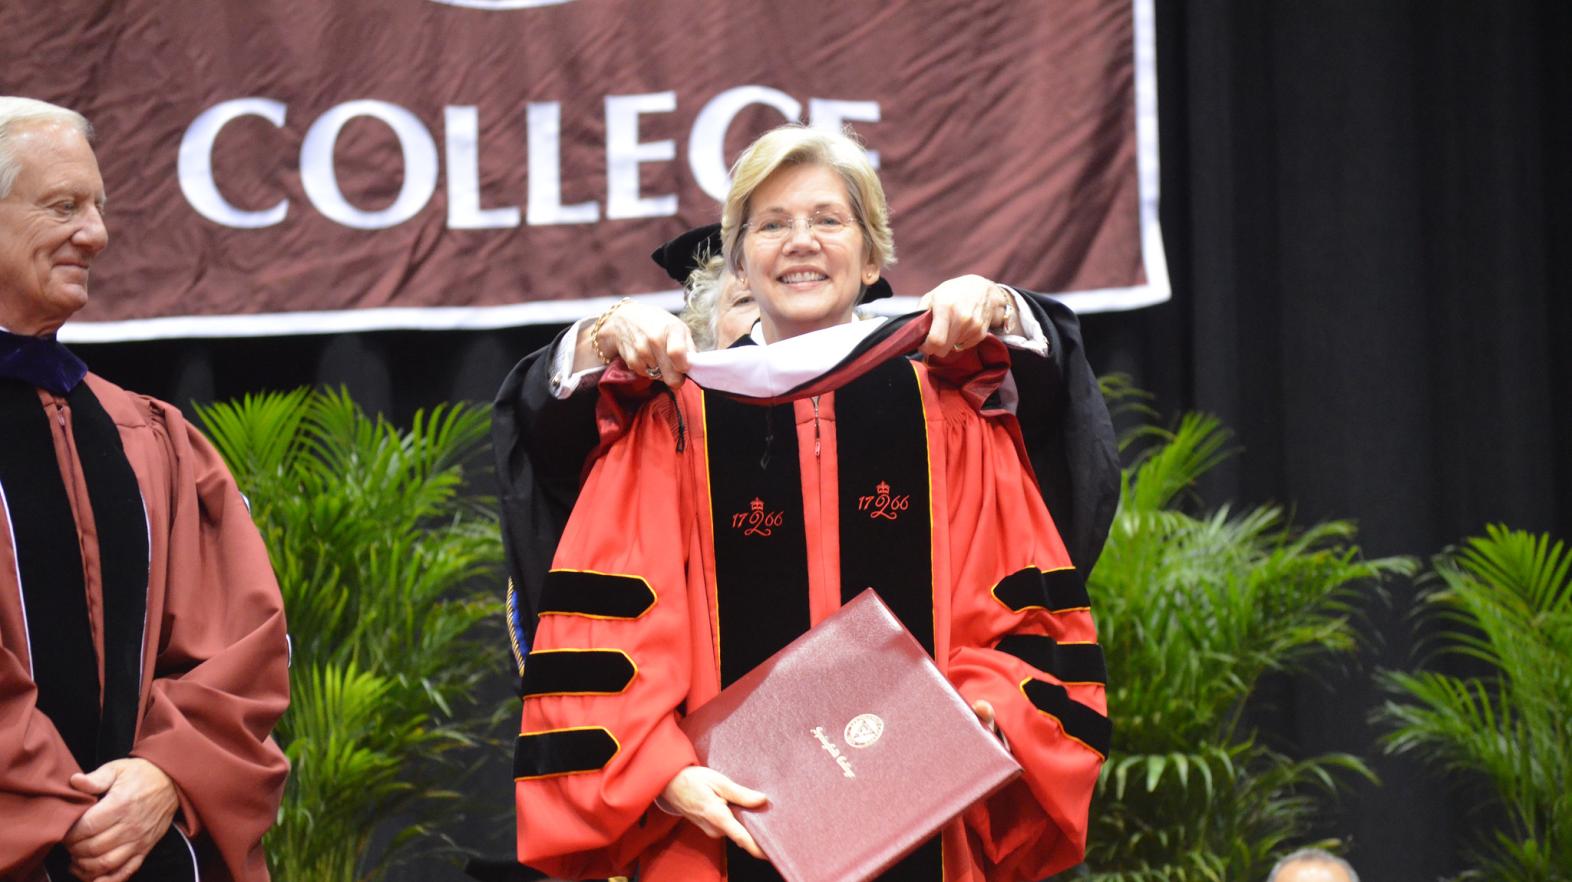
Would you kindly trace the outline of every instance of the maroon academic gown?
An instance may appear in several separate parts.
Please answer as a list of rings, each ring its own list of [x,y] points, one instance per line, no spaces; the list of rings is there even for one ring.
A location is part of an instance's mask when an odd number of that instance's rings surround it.
[[[116,428],[145,506],[149,559],[138,712],[131,755],[149,760],[171,777],[179,792],[178,828],[190,841],[204,880],[267,880],[261,837],[275,819],[289,765],[269,733],[288,703],[287,645],[281,596],[263,544],[236,484],[212,446],[170,404],[130,393],[90,373],[85,380]],[[43,878],[42,859],[95,800],[70,788],[68,778],[80,769],[53,723],[37,707],[38,693],[31,676],[32,647],[52,636],[46,623],[26,621],[15,539],[15,522],[29,513],[0,506],[0,815],[0,881],[27,882]],[[104,682],[103,590],[96,532],[67,400],[39,389],[40,406],[49,417],[57,461],[77,527],[93,640]]]
[[[521,735],[514,755],[520,861],[562,877],[589,878],[636,870],[645,882],[770,878],[770,871],[651,805],[666,783],[696,756],[676,721],[867,586],[876,588],[968,702],[987,699],[1025,775],[951,824],[886,878],[956,882],[1038,879],[1078,863],[1084,851],[1090,797],[1107,748],[1105,672],[1086,595],[1026,463],[1013,417],[986,404],[1009,364],[1005,348],[993,340],[944,364],[928,365],[896,357],[922,340],[927,324],[917,321],[847,359],[824,377],[773,401],[742,401],[685,383],[674,397],[624,374],[602,380],[602,444],[546,579],[536,644],[525,662]]]

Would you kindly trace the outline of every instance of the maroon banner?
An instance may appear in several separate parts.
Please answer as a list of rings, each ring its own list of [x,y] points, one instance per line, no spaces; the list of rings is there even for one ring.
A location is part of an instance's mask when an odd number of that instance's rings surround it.
[[[891,204],[899,264],[887,273],[898,294],[917,296],[945,278],[971,271],[1034,290],[1061,293],[1079,310],[1130,308],[1168,298],[1156,213],[1157,157],[1150,0],[797,2],[739,5],[686,0],[252,0],[242,3],[172,4],[155,0],[7,2],[0,14],[0,93],[42,98],[87,114],[110,196],[111,247],[94,266],[93,301],[62,335],[77,340],[296,333],[403,327],[482,327],[570,320],[624,294],[675,304],[674,286],[647,257],[656,244],[688,227],[717,220],[730,162],[758,133],[788,120],[855,129],[877,161]]]

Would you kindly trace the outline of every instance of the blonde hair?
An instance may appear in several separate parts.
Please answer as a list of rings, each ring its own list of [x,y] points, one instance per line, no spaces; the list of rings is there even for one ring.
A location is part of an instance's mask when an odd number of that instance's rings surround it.
[[[839,174],[846,188],[851,207],[864,233],[867,254],[880,269],[896,263],[895,248],[889,222],[889,208],[882,185],[862,146],[848,127],[844,133],[812,128],[794,123],[776,128],[759,137],[741,155],[731,169],[732,184],[723,207],[721,235],[726,259],[733,272],[742,273],[740,241],[753,193],[772,175],[783,167],[803,165],[823,165]]]
[[[75,111],[39,100],[24,97],[0,96],[0,199],[8,197],[20,171],[20,164],[15,157],[12,142],[21,126],[32,123],[57,123],[71,127],[88,139],[92,140],[92,127],[85,117]]]

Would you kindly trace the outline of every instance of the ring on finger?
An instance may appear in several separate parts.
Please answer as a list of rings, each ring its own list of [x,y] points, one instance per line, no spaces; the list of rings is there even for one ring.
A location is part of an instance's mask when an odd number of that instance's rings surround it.
[[[662,377],[662,369],[657,366],[645,368],[645,374],[652,379],[658,379]]]

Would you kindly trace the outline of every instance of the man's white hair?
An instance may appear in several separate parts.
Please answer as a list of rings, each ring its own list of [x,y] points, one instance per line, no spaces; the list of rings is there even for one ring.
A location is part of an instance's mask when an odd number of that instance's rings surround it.
[[[1281,871],[1289,865],[1301,861],[1340,867],[1345,872],[1350,882],[1360,882],[1357,873],[1346,860],[1325,850],[1317,848],[1303,848],[1292,853],[1279,860],[1267,878],[1267,882],[1276,882]]]
[[[86,118],[75,111],[39,100],[24,97],[0,96],[0,200],[8,197],[20,171],[20,164],[15,157],[12,144],[19,129],[26,125],[42,123],[57,123],[72,127],[88,139],[92,139],[92,127]]]

